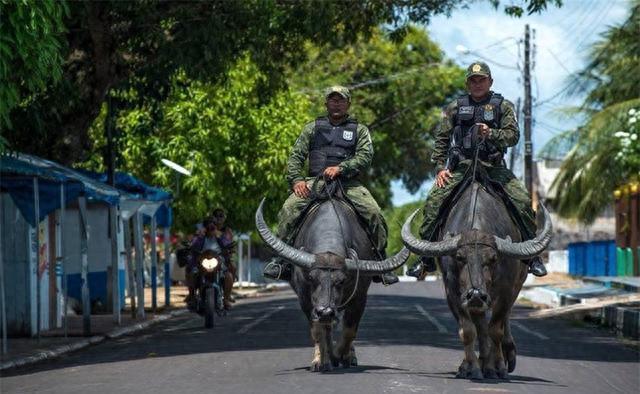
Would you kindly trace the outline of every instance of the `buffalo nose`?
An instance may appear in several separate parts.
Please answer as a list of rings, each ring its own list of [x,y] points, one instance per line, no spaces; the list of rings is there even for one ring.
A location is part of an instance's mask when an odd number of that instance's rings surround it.
[[[489,296],[484,292],[479,289],[475,288],[471,288],[473,289],[470,289],[465,293],[464,298],[472,304],[480,304],[484,303],[489,304]]]
[[[327,306],[325,307],[317,307],[315,311],[320,320],[327,320],[331,319],[336,316],[335,315],[335,310],[332,308]]]

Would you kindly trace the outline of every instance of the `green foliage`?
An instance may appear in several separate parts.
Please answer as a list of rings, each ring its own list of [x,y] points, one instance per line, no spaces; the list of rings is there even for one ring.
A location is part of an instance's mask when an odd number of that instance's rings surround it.
[[[31,94],[45,90],[48,84],[59,80],[62,74],[61,66],[64,60],[62,56],[63,41],[66,30],[63,21],[64,16],[69,12],[65,2],[54,0],[0,0],[0,77],[0,130],[9,128],[11,124],[9,117],[10,110],[18,105],[24,100],[28,99]],[[0,147],[6,143],[3,137],[0,141]]]
[[[352,106],[350,112],[361,122],[370,127],[375,153],[371,169],[363,178],[363,182],[370,188],[375,198],[383,207],[391,204],[390,181],[401,178],[408,190],[415,192],[425,180],[431,176],[434,167],[430,160],[434,141],[433,131],[440,119],[441,109],[449,99],[461,92],[464,86],[464,71],[445,59],[442,52],[436,44],[430,40],[424,29],[409,26],[401,40],[395,41],[385,32],[376,28],[369,37],[361,37],[354,43],[335,50],[325,46],[307,45],[308,61],[290,72],[290,84],[305,93],[314,104],[310,119],[325,112],[322,89],[332,84],[342,84],[350,87],[352,91]]]
[[[591,54],[592,61],[571,81],[578,86],[572,92],[586,92],[587,96],[581,109],[588,119],[578,130],[564,134],[548,143],[557,145],[569,138],[575,140],[575,144],[568,154],[552,187],[557,191],[557,197],[553,204],[562,217],[574,218],[587,223],[593,222],[600,213],[612,203],[612,191],[621,185],[640,177],[640,159],[638,113],[640,109],[640,95],[638,91],[640,81],[638,73],[632,71],[640,62],[640,45],[636,35],[640,28],[640,1],[632,1],[631,15],[623,25],[610,28],[605,34],[603,40],[595,45]]]
[[[401,235],[401,228],[408,216],[412,214],[417,209],[421,209],[424,204],[422,201],[417,201],[397,207],[392,207],[385,210],[384,215],[387,221],[389,231],[388,238],[388,243],[387,250],[389,254],[398,252],[403,246]],[[422,215],[420,212],[412,223],[412,233],[417,236],[422,219]],[[415,254],[412,254],[407,263],[407,267],[411,267],[418,258]]]
[[[585,223],[592,223],[603,210],[612,203],[612,192],[620,185],[638,177],[640,173],[640,152],[637,148],[638,144],[631,139],[630,135],[638,135],[637,126],[632,128],[629,121],[628,111],[633,108],[640,109],[640,99],[611,106],[591,117],[590,121],[579,132],[577,142],[565,159],[559,173],[552,186],[556,191],[554,207],[561,216],[569,218],[576,218]],[[630,148],[626,152],[624,148]]]
[[[180,197],[174,203],[178,227],[186,230],[219,205],[228,210],[230,223],[240,230],[253,228],[253,214],[261,197],[267,196],[266,212],[272,219],[288,193],[283,173],[290,148],[300,132],[299,113],[308,113],[308,104],[304,97],[287,90],[276,93],[263,103],[259,98],[259,87],[267,78],[246,55],[231,69],[225,81],[214,84],[192,81],[181,71],[172,79],[172,89],[162,107],[163,118],[155,121],[150,106],[122,111],[116,125],[121,132],[122,170],[129,171],[148,181],[176,192],[175,172],[161,164],[162,157],[182,164],[193,172],[190,177],[180,177]]]
[[[301,50],[306,40],[338,48],[350,43],[380,25],[392,27],[394,40],[401,40],[411,22],[427,23],[434,14],[450,13],[455,7],[470,5],[475,0],[376,0],[372,1],[312,0],[288,1],[264,0],[157,1],[105,1],[68,2],[67,29],[62,77],[59,83],[49,83],[46,90],[32,96],[9,114],[12,126],[5,136],[13,148],[69,164],[84,161],[94,153],[88,131],[100,113],[105,98],[112,89],[137,91],[138,105],[148,105],[148,100],[162,101],[170,94],[172,77],[180,69],[189,79],[215,83],[223,79],[242,53],[249,52],[255,65],[269,77],[261,81],[257,93],[262,101],[286,85],[283,77],[286,66],[301,64],[307,52]],[[3,24],[2,38],[27,37],[15,47],[21,55],[17,82],[2,84],[0,102],[9,104],[5,112],[27,96],[15,91],[16,86],[40,86],[59,74],[59,34],[63,29],[59,17],[66,4],[56,1],[2,0],[2,12],[9,15],[10,24]],[[528,11],[538,12],[558,0],[525,0]]]

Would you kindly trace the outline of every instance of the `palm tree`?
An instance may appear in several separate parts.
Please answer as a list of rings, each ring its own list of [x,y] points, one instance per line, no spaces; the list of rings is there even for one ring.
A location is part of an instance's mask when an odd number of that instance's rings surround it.
[[[637,36],[640,29],[640,0],[633,0],[630,15],[622,25],[611,27],[593,47],[590,54],[591,60],[585,68],[571,78],[567,91],[571,94],[586,94],[586,98],[579,110],[585,116],[586,122],[577,129],[560,134],[546,145],[542,152],[552,153],[555,147],[566,145],[568,140],[574,143],[564,159],[559,173],[552,186],[556,191],[556,198],[552,204],[560,216],[577,219],[585,223],[592,223],[601,212],[612,203],[612,193],[618,187],[631,181],[637,181],[640,177],[640,43]]]

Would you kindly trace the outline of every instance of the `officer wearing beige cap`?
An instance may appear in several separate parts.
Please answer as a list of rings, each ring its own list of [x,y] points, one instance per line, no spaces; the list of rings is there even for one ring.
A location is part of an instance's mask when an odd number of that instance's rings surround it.
[[[287,169],[287,179],[292,191],[279,213],[278,237],[291,245],[297,218],[309,201],[310,187],[317,177],[328,179],[340,178],[345,193],[358,213],[368,225],[368,231],[381,256],[385,256],[387,237],[387,226],[377,203],[368,190],[360,183],[359,176],[370,167],[373,156],[373,145],[368,128],[349,115],[351,96],[349,89],[343,86],[335,85],[325,89],[324,96],[327,114],[305,125],[293,148],[288,160]],[[290,279],[290,266],[276,258],[265,267],[264,276],[274,279]],[[383,276],[384,283],[389,284],[397,282],[397,278],[392,272]],[[309,164],[308,174],[303,174],[304,164],[308,158]]]
[[[490,68],[485,62],[477,61],[468,66],[466,76],[467,93],[461,96],[447,106],[436,134],[436,140],[432,160],[436,165],[436,176],[435,183],[428,195],[423,210],[423,222],[419,233],[423,239],[434,240],[437,232],[437,218],[441,206],[463,179],[473,157],[467,145],[473,130],[485,139],[477,156],[491,179],[500,183],[518,212],[520,229],[524,239],[532,239],[536,233],[535,214],[531,207],[531,200],[523,183],[506,167],[503,157],[507,148],[517,144],[520,134],[513,104],[497,93],[490,90],[493,82]],[[422,257],[422,263],[407,271],[408,275],[419,277],[436,269],[434,258]],[[531,273],[537,276],[544,276],[547,272],[539,256],[527,261]]]

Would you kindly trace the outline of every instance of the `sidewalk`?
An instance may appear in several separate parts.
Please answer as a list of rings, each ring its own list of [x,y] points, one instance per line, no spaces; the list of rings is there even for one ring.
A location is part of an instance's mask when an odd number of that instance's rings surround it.
[[[602,325],[611,328],[620,336],[637,340],[640,336],[640,278],[626,277],[586,277],[578,278],[565,274],[551,273],[545,277],[540,278],[529,276],[519,296],[519,302],[530,303],[540,309],[529,315],[534,318],[565,316],[580,320],[585,319],[596,321]]]
[[[42,332],[40,338],[9,338],[7,342],[8,354],[0,356],[0,371],[12,368],[20,367],[63,355],[109,339],[113,339],[145,329],[155,324],[171,318],[188,314],[183,298],[189,293],[185,286],[172,286],[170,297],[171,304],[168,308],[164,306],[164,288],[158,288],[158,307],[155,315],[151,309],[151,288],[145,288],[145,319],[135,319],[132,315],[128,296],[125,307],[121,314],[121,324],[117,325],[112,314],[91,315],[91,335],[87,337],[83,336],[83,316],[71,314],[67,317],[67,328],[66,337],[64,328],[58,328]],[[288,285],[275,284],[270,286],[234,288],[232,295],[240,304],[242,299],[264,297],[276,294],[281,290],[288,289]]]

